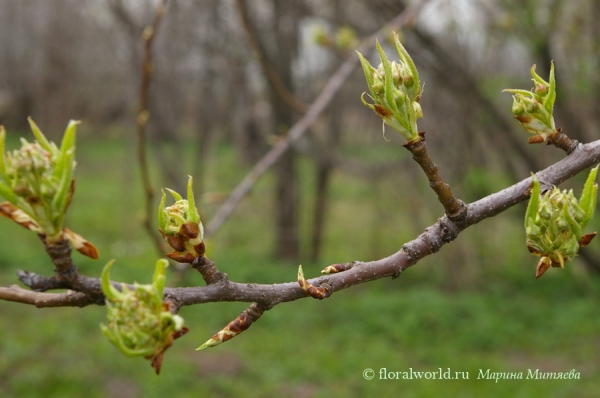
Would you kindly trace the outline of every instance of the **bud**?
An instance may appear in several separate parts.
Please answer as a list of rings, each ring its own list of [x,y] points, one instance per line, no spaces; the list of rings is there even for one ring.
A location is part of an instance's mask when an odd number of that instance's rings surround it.
[[[190,263],[196,258],[205,254],[205,245],[203,241],[203,228],[198,211],[195,205],[195,201],[192,189],[192,177],[190,176],[188,181],[187,192],[187,200],[184,199],[176,192],[167,188],[176,201],[174,205],[165,208],[166,196],[163,190],[162,194],[162,198],[159,206],[158,217],[159,230],[165,239],[174,250],[166,255],[177,262]]]
[[[214,335],[208,340],[195,350],[200,351],[213,347],[231,339],[248,329],[254,320],[248,313],[248,310],[244,310],[237,318],[232,321],[224,328]]]
[[[550,266],[564,268],[565,262],[575,257],[581,247],[586,247],[595,236],[596,232],[584,235],[583,231],[593,216],[595,209],[598,186],[595,181],[598,170],[598,166],[591,170],[586,182],[580,199],[575,198],[572,191],[562,191],[555,187],[540,197],[540,184],[536,177],[532,176],[533,186],[525,218],[526,240],[527,247],[531,253],[541,258],[536,271],[536,278],[540,277]]]
[[[359,43],[356,33],[350,26],[344,25],[338,29],[335,35],[334,43],[337,49],[342,50],[349,50],[353,49],[357,47]]]
[[[534,86],[531,91],[516,89],[506,89],[502,92],[509,92],[513,94],[513,102],[512,111],[516,118],[529,133],[533,135],[529,140],[529,143],[542,143],[556,131],[555,123],[553,117],[553,107],[556,97],[556,92],[554,70],[554,65],[552,62],[549,80],[548,83],[535,73],[535,65],[532,66],[531,73],[534,82]]]
[[[357,52],[369,87],[370,94],[373,104],[367,103],[364,98],[365,92],[360,96],[363,104],[375,112],[384,121],[384,130],[386,124],[402,134],[408,142],[419,139],[416,121],[423,116],[419,102],[422,91],[417,70],[410,56],[400,42],[397,34],[394,33],[395,44],[400,60],[396,62],[390,62],[378,42],[376,46],[382,63],[376,70],[361,54]]]
[[[331,286],[328,284],[324,284],[321,286],[315,286],[311,284],[305,279],[301,264],[299,266],[297,276],[297,280],[299,285],[304,292],[308,295],[316,299],[320,300],[329,297],[331,294]]]
[[[354,264],[354,263],[349,262],[351,263],[341,263],[333,264],[324,268],[321,272],[323,274],[331,274],[346,271],[352,268]]]
[[[5,130],[0,125],[0,193],[8,202],[2,203],[0,213],[27,228],[45,236],[47,244],[52,245],[64,239],[69,239],[64,235],[63,222],[74,192],[75,184],[73,177],[75,165],[75,137],[78,121],[70,121],[65,131],[60,148],[47,139],[30,117],[28,120],[36,140],[31,143],[22,138],[20,148],[11,152],[4,153]],[[87,256],[94,252],[97,259],[97,251],[92,244],[79,237],[92,249],[83,251]]]
[[[165,274],[165,268],[169,265],[166,260],[162,259],[157,261],[152,283],[148,285],[141,285],[134,282],[134,290],[130,290],[126,284],[121,285],[122,291],[117,290],[110,282],[110,269],[114,263],[114,259],[106,265],[102,273],[101,282],[102,289],[106,297],[108,325],[101,324],[100,326],[107,339],[125,355],[130,356],[143,356],[152,361],[152,365],[159,375],[164,353],[172,345],[174,340],[188,331],[181,316],[173,314],[169,311],[169,305],[163,301],[163,293],[166,279]]]
[[[331,36],[323,24],[316,24],[312,29],[310,33],[312,42],[313,42],[317,45],[326,47],[330,47],[332,44],[332,40]]]

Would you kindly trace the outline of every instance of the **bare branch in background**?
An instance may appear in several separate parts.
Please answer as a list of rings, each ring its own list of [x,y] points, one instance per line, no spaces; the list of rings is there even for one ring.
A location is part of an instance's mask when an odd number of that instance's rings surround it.
[[[290,92],[274,69],[271,66],[265,54],[260,45],[250,21],[247,8],[244,0],[236,0],[236,7],[240,16],[245,34],[253,56],[259,64],[265,76],[273,88],[285,103],[297,112],[303,114],[307,112],[308,106],[296,97]]]
[[[153,73],[154,66],[152,56],[152,47],[160,23],[164,15],[168,0],[163,0],[158,6],[153,23],[145,28],[143,32],[144,50],[141,73],[141,81],[139,95],[139,101],[136,125],[138,152],[138,159],[144,192],[144,205],[143,224],[150,237],[154,242],[160,256],[165,252],[165,246],[152,223],[154,189],[151,182],[146,149],[146,127],[150,116],[148,110],[149,89]]]
[[[274,165],[291,146],[297,140],[308,130],[333,99],[335,94],[342,86],[359,64],[358,58],[353,53],[331,77],[321,92],[300,120],[290,128],[286,137],[278,141],[270,151],[261,158],[248,174],[232,191],[228,198],[217,211],[208,224],[205,230],[205,235],[210,236],[216,232],[232,213],[241,200],[246,196],[261,176]],[[364,39],[357,50],[361,52],[366,52],[374,46],[375,38],[390,30],[399,28],[413,21],[417,13],[428,1],[424,0],[407,9],[374,34]]]

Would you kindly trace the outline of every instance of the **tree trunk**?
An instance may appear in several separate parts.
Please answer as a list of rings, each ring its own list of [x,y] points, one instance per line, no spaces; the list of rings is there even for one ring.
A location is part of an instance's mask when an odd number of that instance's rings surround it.
[[[327,135],[324,147],[321,154],[317,157],[317,167],[316,196],[311,241],[310,261],[316,262],[320,256],[323,233],[328,206],[328,200],[327,189],[333,169],[332,158],[328,154],[332,152],[338,145],[341,133],[341,111],[340,106],[334,103],[330,108],[330,124],[329,122],[330,130]]]
[[[276,250],[275,254],[278,259],[293,261],[297,260],[299,256],[298,211],[298,179],[296,169],[296,153],[291,149],[282,158],[277,165],[276,176]],[[276,49],[269,58],[275,71],[285,86],[292,92],[292,62],[297,49],[298,42],[297,27],[297,13],[293,2],[282,0],[274,0],[274,28]],[[286,132],[293,123],[294,116],[291,108],[285,103],[281,99],[270,85],[270,96],[276,133]]]

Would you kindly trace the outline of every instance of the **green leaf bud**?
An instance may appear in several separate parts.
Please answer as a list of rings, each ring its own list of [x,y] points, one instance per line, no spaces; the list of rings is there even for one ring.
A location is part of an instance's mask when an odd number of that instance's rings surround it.
[[[367,103],[364,98],[364,92],[361,98],[362,103],[371,109],[383,120],[384,124],[391,127],[403,135],[407,141],[419,140],[416,120],[422,116],[422,110],[418,103],[422,92],[416,67],[396,35],[395,40],[396,48],[400,58],[399,62],[390,62],[382,48],[377,41],[376,46],[382,64],[375,70],[362,55],[358,54],[369,88],[373,104]]]
[[[502,91],[514,94],[513,99],[512,112],[516,118],[529,133],[534,136],[529,139],[529,143],[542,143],[556,131],[553,115],[553,107],[556,96],[556,86],[554,74],[554,65],[552,62],[549,83],[542,79],[535,71],[535,64],[530,70],[534,83],[533,89],[529,91],[518,89],[506,89]]]

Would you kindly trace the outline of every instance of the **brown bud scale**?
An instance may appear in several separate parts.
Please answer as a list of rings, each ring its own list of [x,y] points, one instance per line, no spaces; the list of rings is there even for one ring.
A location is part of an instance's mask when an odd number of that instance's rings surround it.
[[[199,233],[199,228],[197,223],[193,223],[188,221],[182,224],[179,230],[179,234],[188,239],[195,239],[198,237]]]
[[[542,143],[545,141],[544,138],[540,135],[535,135],[537,136],[530,137],[528,141],[529,144],[537,144]]]
[[[594,239],[597,234],[597,232],[592,232],[594,233],[587,234],[583,236],[579,243],[579,246],[582,248],[588,245]]]
[[[329,266],[328,266],[321,271],[321,273],[326,274],[331,274],[346,271],[352,268],[353,264],[354,263],[344,263],[340,264],[333,264]]]

